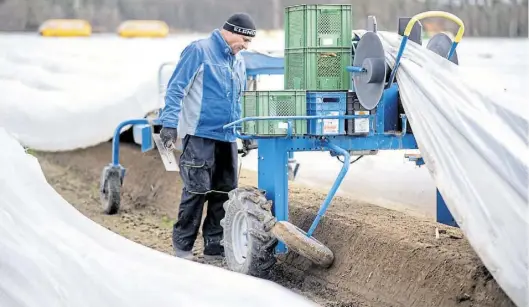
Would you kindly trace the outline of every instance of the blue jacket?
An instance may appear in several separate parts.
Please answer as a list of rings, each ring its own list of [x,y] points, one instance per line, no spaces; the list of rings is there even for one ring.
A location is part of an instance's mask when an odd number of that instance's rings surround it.
[[[218,29],[213,31],[210,37],[192,42],[182,51],[180,59],[168,83],[165,99],[165,106],[161,112],[160,119],[163,127],[178,128],[179,139],[188,134],[223,141],[235,142],[236,138],[231,128],[223,129],[224,125],[239,119],[241,115],[241,106],[240,101],[242,93],[246,86],[246,71],[243,59],[239,52],[236,56],[231,54],[231,50]]]

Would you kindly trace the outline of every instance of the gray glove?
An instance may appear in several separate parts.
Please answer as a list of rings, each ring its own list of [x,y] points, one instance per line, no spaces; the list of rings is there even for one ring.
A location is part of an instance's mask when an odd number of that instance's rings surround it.
[[[162,142],[167,149],[173,149],[176,147],[177,135],[177,129],[173,128],[165,127],[163,127],[160,132],[160,138]]]

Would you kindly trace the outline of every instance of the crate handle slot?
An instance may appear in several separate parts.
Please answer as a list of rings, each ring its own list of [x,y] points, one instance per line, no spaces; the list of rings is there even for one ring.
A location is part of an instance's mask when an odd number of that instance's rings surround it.
[[[323,103],[338,103],[340,102],[340,98],[338,97],[325,97],[322,99]]]
[[[275,97],[276,102],[281,102],[290,103],[290,99],[291,100],[293,96],[287,95],[276,95]]]

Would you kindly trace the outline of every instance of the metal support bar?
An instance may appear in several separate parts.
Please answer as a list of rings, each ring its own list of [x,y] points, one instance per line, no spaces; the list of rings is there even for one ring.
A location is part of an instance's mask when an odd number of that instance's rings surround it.
[[[287,168],[288,160],[288,140],[277,138],[272,138],[268,139],[258,139],[258,185],[259,189],[265,190],[267,199],[272,201],[273,204],[272,211],[277,221],[288,221],[288,172]],[[286,253],[287,249],[284,243],[279,242],[276,248],[276,254]]]
[[[359,73],[368,71],[366,69],[362,67],[352,66],[347,66],[346,69],[346,71],[353,73]]]
[[[317,115],[311,116],[265,116],[245,117],[238,120],[232,122],[223,126],[223,130],[232,127],[236,127],[244,122],[251,121],[274,120],[286,120],[291,121],[300,120],[335,119],[355,119],[368,118],[372,119],[375,117],[372,115],[333,115],[315,116]]]
[[[399,133],[397,134],[392,134],[388,133],[381,135],[352,137],[347,135],[331,136],[325,136],[326,139],[330,140],[334,144],[339,147],[349,151],[353,150],[357,151],[362,150],[390,150],[413,149],[418,149],[416,141],[413,134],[409,134],[403,135]],[[301,152],[314,151],[322,151],[321,136],[294,136],[290,138],[280,137],[281,138],[261,136],[263,137],[259,137],[239,135],[242,139],[256,139],[257,141],[275,139],[287,141],[288,146],[285,150],[290,151]]]
[[[436,190],[436,219],[438,223],[441,223],[446,225],[455,227],[459,227],[448,208],[439,190],[437,188]]]
[[[113,139],[112,144],[112,165],[114,166],[118,166],[119,164],[119,147],[121,130],[126,126],[131,125],[145,124],[149,124],[153,122],[149,120],[144,118],[145,119],[138,119],[128,120],[121,123],[118,126],[115,130]]]
[[[392,85],[397,71],[400,65],[400,61],[404,51],[408,38],[408,36],[407,35],[402,38],[401,44],[398,51],[395,63],[395,65],[391,72],[388,84],[388,89]]]
[[[401,114],[400,117],[401,118],[402,134],[403,136],[406,135],[407,127],[407,118],[406,114]]]
[[[454,41],[451,46],[451,48],[447,57],[447,59],[451,59],[453,55],[455,52],[456,48],[458,44],[459,43]]]
[[[307,236],[311,237],[315,230],[321,218],[325,213],[332,200],[343,180],[345,176],[348,171],[350,163],[350,157],[349,153],[345,150],[331,143],[325,142],[323,146],[344,156],[344,160],[342,168],[339,174],[319,210],[316,217],[307,233]]]

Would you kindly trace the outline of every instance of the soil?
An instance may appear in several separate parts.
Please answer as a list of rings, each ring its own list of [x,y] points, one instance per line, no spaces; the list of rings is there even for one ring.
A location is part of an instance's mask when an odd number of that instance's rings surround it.
[[[404,306],[408,307],[447,306],[514,306],[495,281],[476,255],[460,230],[435,223],[435,222],[370,204],[360,203],[351,198],[335,197],[313,236],[334,252],[335,262],[330,268],[324,269],[316,266],[293,252],[281,257],[272,272],[272,280],[325,306]],[[156,150],[142,153],[137,145],[123,143],[120,149],[120,162],[127,170],[122,191],[122,205],[119,213],[111,216],[103,214],[98,191],[102,168],[111,161],[111,144],[107,142],[87,149],[60,153],[36,153],[50,185],[72,205],[94,221],[129,239],[157,250],[172,254],[171,235],[173,223],[176,219],[181,189],[180,175],[175,172],[166,172]],[[289,186],[290,212],[290,222],[305,230],[309,228],[327,192],[310,189],[291,182]],[[199,238],[194,247],[195,261],[225,268],[223,261],[207,262],[201,255],[202,242]],[[256,173],[242,169],[239,185],[256,185]],[[436,227],[440,235],[436,239]]]

